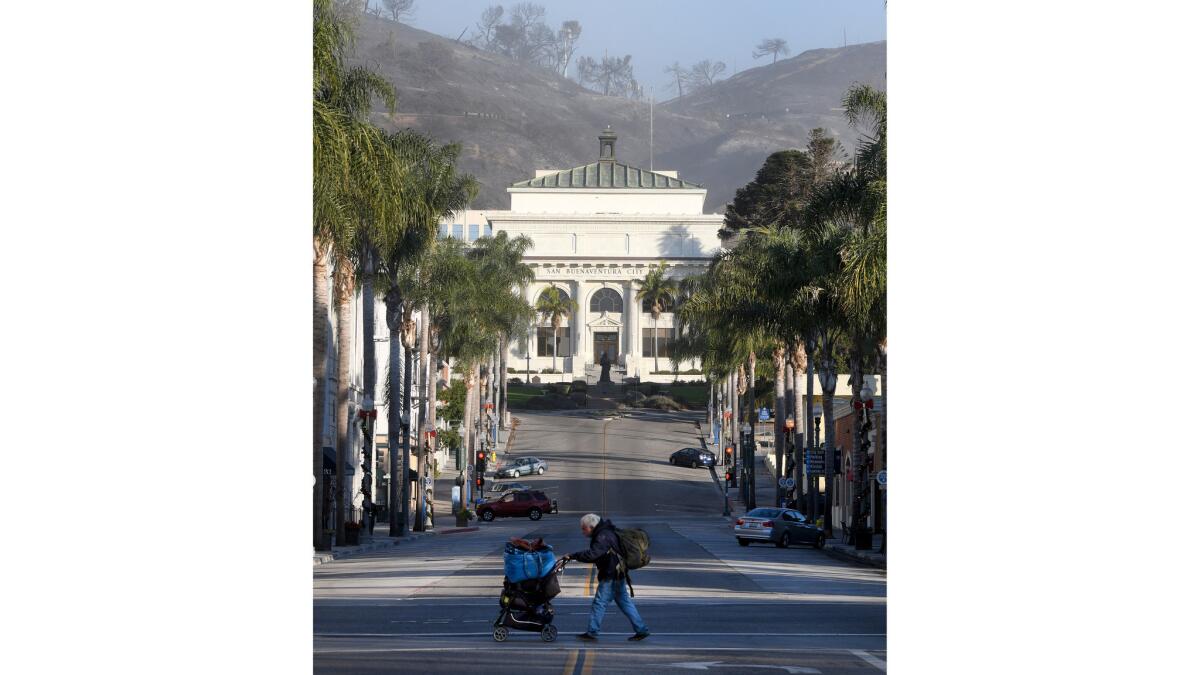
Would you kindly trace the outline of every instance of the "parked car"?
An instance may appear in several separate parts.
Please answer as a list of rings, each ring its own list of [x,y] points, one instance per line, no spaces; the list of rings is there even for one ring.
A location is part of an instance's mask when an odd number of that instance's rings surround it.
[[[558,512],[557,502],[547,498],[543,492],[535,490],[509,492],[501,496],[484,501],[476,506],[476,513],[480,519],[488,523],[499,517],[509,517],[526,516],[532,520],[540,520],[543,514]]]
[[[509,491],[517,490],[519,491],[532,489],[532,486],[523,483],[511,482],[493,482],[487,491],[501,495]]]
[[[678,450],[670,456],[669,461],[671,464],[679,466],[688,466],[695,468],[700,466],[711,467],[715,465],[716,461],[716,457],[712,452],[698,448],[690,447]]]
[[[541,475],[549,468],[546,462],[535,457],[521,457],[497,469],[495,475],[498,478],[515,478],[525,475],[536,474]]]
[[[818,549],[824,547],[825,537],[822,529],[806,521],[805,517],[796,510],[763,507],[754,509],[735,521],[734,533],[740,546],[747,546],[753,541],[764,541],[774,543],[777,547],[784,548],[796,543],[808,544]]]

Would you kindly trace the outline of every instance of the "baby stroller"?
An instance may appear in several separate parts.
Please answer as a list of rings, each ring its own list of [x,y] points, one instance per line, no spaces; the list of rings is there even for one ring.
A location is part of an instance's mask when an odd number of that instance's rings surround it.
[[[533,542],[517,540],[506,545],[506,574],[500,599],[501,611],[494,623],[493,639],[500,643],[507,639],[510,629],[535,632],[539,632],[543,641],[552,642],[556,640],[558,631],[552,623],[554,618],[554,609],[550,601],[560,593],[559,577],[565,565],[566,560],[554,560],[550,547],[542,544],[540,539]],[[509,560],[516,558],[528,559],[532,557],[534,566],[540,566],[548,559],[550,563],[548,572],[535,577],[529,573],[534,570],[544,571],[545,567],[530,567],[526,564],[526,570],[516,571]],[[514,582],[510,575],[519,579]]]

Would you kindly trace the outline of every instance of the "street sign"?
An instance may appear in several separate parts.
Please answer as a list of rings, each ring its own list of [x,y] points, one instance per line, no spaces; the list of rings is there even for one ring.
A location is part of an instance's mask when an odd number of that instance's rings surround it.
[[[886,470],[880,470],[876,475],[876,480],[881,487],[886,487]]]
[[[788,487],[786,485],[787,478],[779,478],[778,483],[779,487],[784,488]]]
[[[825,470],[825,454],[824,449],[806,449],[806,459],[808,466],[808,470],[810,474],[823,474]]]
[[[433,481],[431,477],[425,476],[423,480],[423,484],[426,489],[430,489],[433,485]]]
[[[795,481],[793,477],[788,477],[782,480],[782,486],[786,489],[791,489],[795,487]]]
[[[466,468],[467,475],[469,476],[473,476],[475,470],[473,465],[469,464],[468,464]]]
[[[759,416],[759,421],[766,421],[770,419],[770,414],[767,408],[765,406],[759,410],[758,418]]]

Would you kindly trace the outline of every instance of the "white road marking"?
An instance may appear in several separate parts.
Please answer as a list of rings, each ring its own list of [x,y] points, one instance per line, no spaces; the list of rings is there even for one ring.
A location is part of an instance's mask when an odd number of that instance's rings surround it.
[[[719,636],[800,637],[886,637],[886,633],[781,633],[745,632],[653,632],[654,636]],[[445,632],[443,633],[426,633],[422,634],[404,633],[314,633],[314,637],[344,638],[349,637],[397,637],[401,638],[420,637],[439,637],[492,635],[491,633],[463,632]],[[600,635],[628,635],[624,632],[601,632]]]
[[[662,664],[668,667],[695,670],[707,670],[712,667],[760,668],[784,670],[792,675],[801,674],[820,675],[820,670],[814,668],[793,666],[746,664],[729,664],[725,666],[724,662],[677,662],[679,663]]]
[[[885,672],[886,672],[886,662],[881,660],[866,652],[861,650],[851,650],[851,653],[875,667]]]

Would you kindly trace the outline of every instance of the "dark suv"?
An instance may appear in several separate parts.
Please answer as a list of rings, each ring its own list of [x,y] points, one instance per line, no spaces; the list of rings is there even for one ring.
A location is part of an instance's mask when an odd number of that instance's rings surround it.
[[[558,509],[556,501],[549,500],[543,492],[535,490],[509,492],[502,496],[485,501],[476,506],[476,513],[484,522],[489,522],[498,517],[507,517],[526,516],[532,520],[538,520],[546,513],[557,513]]]

